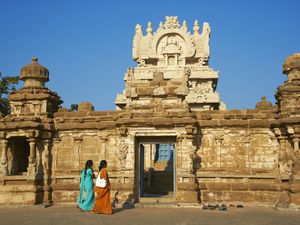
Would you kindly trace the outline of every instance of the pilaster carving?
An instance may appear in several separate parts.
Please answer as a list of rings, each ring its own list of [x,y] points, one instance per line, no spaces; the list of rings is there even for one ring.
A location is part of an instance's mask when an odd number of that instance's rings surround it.
[[[28,171],[28,175],[35,175],[36,171],[36,164],[37,166],[36,159],[36,139],[34,138],[29,138],[30,153],[29,154],[29,165],[27,171]]]
[[[8,174],[8,160],[7,156],[8,142],[7,140],[2,140],[1,142],[2,146],[1,153],[1,168],[0,175],[3,176],[7,176]]]
[[[128,150],[129,146],[123,142],[122,142],[118,152],[118,157],[120,161],[121,170],[124,170],[126,166],[126,160],[128,152]]]
[[[78,156],[78,168],[80,168],[81,156],[81,149],[82,141],[82,137],[74,137],[75,146],[76,152]]]
[[[279,143],[278,162],[279,170],[281,176],[284,177],[289,177],[292,173],[292,165],[295,158],[295,155],[293,150],[291,146],[288,141],[289,132],[291,132],[291,130],[290,129],[280,128],[274,128],[274,132],[277,137],[277,139]]]

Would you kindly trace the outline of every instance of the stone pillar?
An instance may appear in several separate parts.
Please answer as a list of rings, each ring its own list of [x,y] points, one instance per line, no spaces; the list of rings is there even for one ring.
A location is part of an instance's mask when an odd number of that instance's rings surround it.
[[[224,140],[222,136],[217,136],[216,138],[215,136],[215,141],[217,145],[217,152],[219,163],[219,168],[220,168],[222,167],[221,162],[222,162],[221,153],[221,148],[223,141]]]
[[[50,158],[51,156],[49,148],[50,140],[43,140],[44,148],[43,160],[44,174],[44,180],[47,182],[45,183],[49,183],[48,179],[50,175],[51,170],[50,165]]]
[[[199,203],[199,188],[196,180],[196,176],[193,170],[193,156],[195,153],[195,147],[193,144],[193,140],[190,135],[188,135],[181,137],[177,137],[176,150],[177,154],[176,154],[176,180],[175,178],[177,190],[176,195],[177,202],[184,203]]]
[[[43,189],[44,193],[44,197],[43,202],[47,205],[52,204],[52,190],[50,176],[51,178],[51,155],[49,146],[50,144],[50,140],[45,140],[43,141],[44,147],[43,161],[44,173],[44,185]]]
[[[294,140],[294,147],[295,153],[294,151],[295,155],[293,162],[292,175],[290,178],[289,182],[290,202],[298,206],[300,206],[300,157],[299,144],[298,140]],[[295,146],[296,143],[299,146]],[[297,150],[295,150],[295,149],[299,149]]]
[[[80,172],[82,166],[80,165],[81,161],[81,148],[82,138],[80,137],[76,137],[74,138],[75,144],[75,146],[76,152],[78,156],[78,159],[77,168]]]
[[[106,137],[102,137],[100,138],[101,142],[100,156],[101,154],[100,159],[100,160],[107,159],[106,150],[106,144],[108,140],[108,138]]]
[[[50,166],[52,166],[52,171],[50,172],[54,172],[56,168],[57,170],[58,168],[58,161],[60,160],[58,150],[58,146],[61,140],[60,138],[53,138],[53,152],[52,150],[53,159],[54,159],[56,160],[52,162],[54,163]]]
[[[294,146],[294,151],[299,151],[299,142],[300,138],[299,137],[295,137],[293,138]]]
[[[250,136],[246,135],[245,137],[244,135],[243,142],[246,147],[247,163],[246,162],[246,166],[248,162],[248,166],[247,166],[250,171],[251,169],[250,154],[250,147],[249,149],[251,141],[251,140]]]
[[[35,175],[36,171],[36,139],[32,138],[30,138],[29,141],[30,150],[29,159],[29,165],[27,171],[28,171],[28,175]]]
[[[2,140],[1,145],[2,143],[2,147],[1,162],[1,168],[0,175],[3,176],[7,176],[8,174],[8,160],[7,155],[8,143],[7,145],[8,141],[6,140]]]
[[[288,147],[286,143],[288,138],[285,136],[280,136],[278,137],[279,145],[279,155],[278,159],[279,167],[279,171],[282,177],[287,177],[291,175],[292,164],[293,158],[292,154],[291,149],[288,149]]]

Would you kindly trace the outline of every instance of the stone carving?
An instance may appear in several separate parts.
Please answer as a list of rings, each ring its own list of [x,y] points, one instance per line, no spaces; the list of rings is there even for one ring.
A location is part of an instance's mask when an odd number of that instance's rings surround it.
[[[2,140],[1,158],[1,171],[0,175],[4,176],[8,175],[8,167],[7,150],[7,142],[6,140]]]
[[[187,95],[186,100],[190,103],[199,103],[206,102],[208,98],[208,94],[213,93],[212,89],[211,82],[207,82],[205,83],[197,83],[195,87],[190,91],[188,97]]]
[[[127,145],[123,143],[120,148],[119,151],[119,160],[125,160],[127,156],[128,152],[128,145]]]
[[[177,16],[166,16],[166,20],[164,26],[167,29],[175,29],[180,27],[179,23],[178,18]]]
[[[178,95],[180,95],[184,96],[188,95],[189,91],[188,87],[186,86],[181,86],[177,88],[177,90],[176,88],[174,92]]]
[[[209,67],[209,44],[210,26],[205,22],[201,31],[198,21],[194,21],[193,34],[189,32],[185,20],[180,27],[177,17],[167,17],[166,22],[161,24],[155,33],[149,22],[144,36],[140,25],[137,25],[133,46],[133,58],[140,65],[128,69],[124,79],[126,83],[125,90],[117,98],[116,103],[121,111],[106,111],[90,112],[94,109],[90,103],[81,104],[78,110],[84,113],[72,112],[65,110],[55,113],[60,100],[58,95],[43,86],[47,79],[47,70],[37,71],[30,69],[37,68],[36,60],[26,68],[22,74],[27,86],[10,94],[12,114],[0,118],[1,161],[0,204],[34,204],[53,199],[55,203],[76,202],[80,173],[87,159],[92,159],[96,163],[105,158],[108,162],[112,192],[118,192],[118,201],[125,201],[129,199],[139,200],[141,188],[139,180],[146,179],[145,186],[154,186],[155,169],[163,168],[163,178],[171,179],[168,185],[177,182],[168,191],[178,203],[199,203],[199,195],[202,202],[210,201],[212,195],[214,201],[223,202],[245,201],[272,204],[283,198],[283,202],[300,205],[300,158],[299,147],[300,133],[299,84],[300,59],[298,54],[288,57],[283,67],[289,79],[279,87],[276,95],[277,105],[274,107],[264,99],[255,109],[226,110],[216,91],[218,74]],[[170,148],[159,148],[164,154],[174,158],[176,163],[170,163],[171,160],[156,160],[157,146],[162,143],[170,143]],[[18,177],[6,176],[13,170],[11,165],[21,164],[25,167],[16,173]],[[141,167],[143,157],[145,168]],[[202,110],[212,110],[207,113]]]
[[[87,102],[83,102],[79,104],[78,106],[78,110],[79,112],[83,111],[81,112],[90,111],[94,111],[94,107],[91,103]]]
[[[62,101],[58,95],[54,92],[45,87],[45,83],[49,80],[49,70],[38,63],[38,58],[33,58],[32,63],[22,67],[20,77],[24,82],[24,87],[17,91],[12,92],[9,97],[12,111],[12,114],[17,115],[25,115],[29,116],[34,115],[40,115],[49,113],[52,114],[58,111]]]
[[[145,60],[141,59],[139,59],[138,61],[137,59],[138,67],[146,67],[149,65],[146,65]]]
[[[195,65],[204,66],[208,64],[209,56],[207,55],[205,55],[203,56],[198,59],[198,63]]]
[[[165,92],[163,87],[159,87],[155,89],[154,88],[153,94],[156,96],[161,96],[165,95]]]
[[[212,70],[209,66],[209,58],[210,54],[209,49],[210,27],[208,23],[203,23],[202,33],[197,19],[194,23],[193,29],[194,33],[190,35],[186,21],[183,21],[181,28],[177,16],[167,16],[164,23],[160,23],[156,33],[153,33],[152,24],[149,22],[146,29],[146,35],[143,35],[142,26],[137,24],[133,41],[133,59],[138,63],[137,67],[132,72],[129,80],[125,79],[125,97],[128,99],[125,101],[124,95],[118,95],[116,101],[117,109],[128,109],[141,108],[138,102],[145,102],[146,97],[151,102],[155,96],[163,96],[171,90],[170,93],[184,99],[180,100],[179,108],[187,107],[193,111],[200,111],[212,109],[219,109],[221,104],[220,98],[216,90],[216,86],[218,77],[218,73]],[[163,75],[163,85],[159,84],[159,88],[155,87],[151,91],[152,85],[156,84],[151,79],[155,80],[154,75],[155,71]],[[145,86],[144,90],[133,88],[139,84]],[[189,83],[194,83],[192,87],[188,86]],[[146,88],[149,82],[150,87]],[[144,100],[139,101],[140,97]],[[151,106],[149,102],[149,111]],[[222,109],[225,108],[223,103]],[[184,102],[188,104],[180,104]]]
[[[291,148],[289,144],[287,144],[287,140],[284,138],[283,138],[279,140],[280,144],[279,155],[278,154],[279,166],[279,170],[281,175],[284,176],[290,176],[292,173],[292,165],[295,158],[295,155]]]
[[[126,165],[126,160],[128,152],[128,150],[129,146],[124,143],[122,143],[120,148],[119,149],[118,153],[118,157],[120,161],[121,170],[122,169],[124,169]]]

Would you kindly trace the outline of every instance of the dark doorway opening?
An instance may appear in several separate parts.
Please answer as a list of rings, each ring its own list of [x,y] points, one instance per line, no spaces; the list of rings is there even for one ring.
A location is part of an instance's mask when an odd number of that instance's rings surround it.
[[[175,195],[175,138],[171,137],[149,137],[145,138],[141,138],[138,143],[139,154],[140,180],[140,188],[139,192],[141,197],[174,197]]]
[[[22,175],[27,172],[29,161],[30,148],[29,143],[26,139],[25,137],[19,137],[17,138],[12,138],[8,141],[10,141],[11,162],[9,162],[9,174],[12,175]]]

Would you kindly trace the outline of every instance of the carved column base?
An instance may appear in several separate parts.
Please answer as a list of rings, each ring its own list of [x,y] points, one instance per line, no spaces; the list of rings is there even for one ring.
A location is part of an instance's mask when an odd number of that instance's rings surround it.
[[[30,176],[35,176],[36,174],[36,165],[34,164],[30,165],[29,165],[27,169],[27,175]]]
[[[45,184],[43,188],[44,194],[43,204],[46,206],[49,205],[49,206],[53,204],[52,197],[52,187],[46,184]]]
[[[0,172],[0,176],[7,176],[8,175],[8,171],[7,164],[3,164],[5,165],[1,165]]]
[[[290,203],[290,197],[288,192],[284,191],[282,193],[281,191],[278,195],[278,200],[276,204],[276,208],[279,209],[281,209],[288,208]]]

